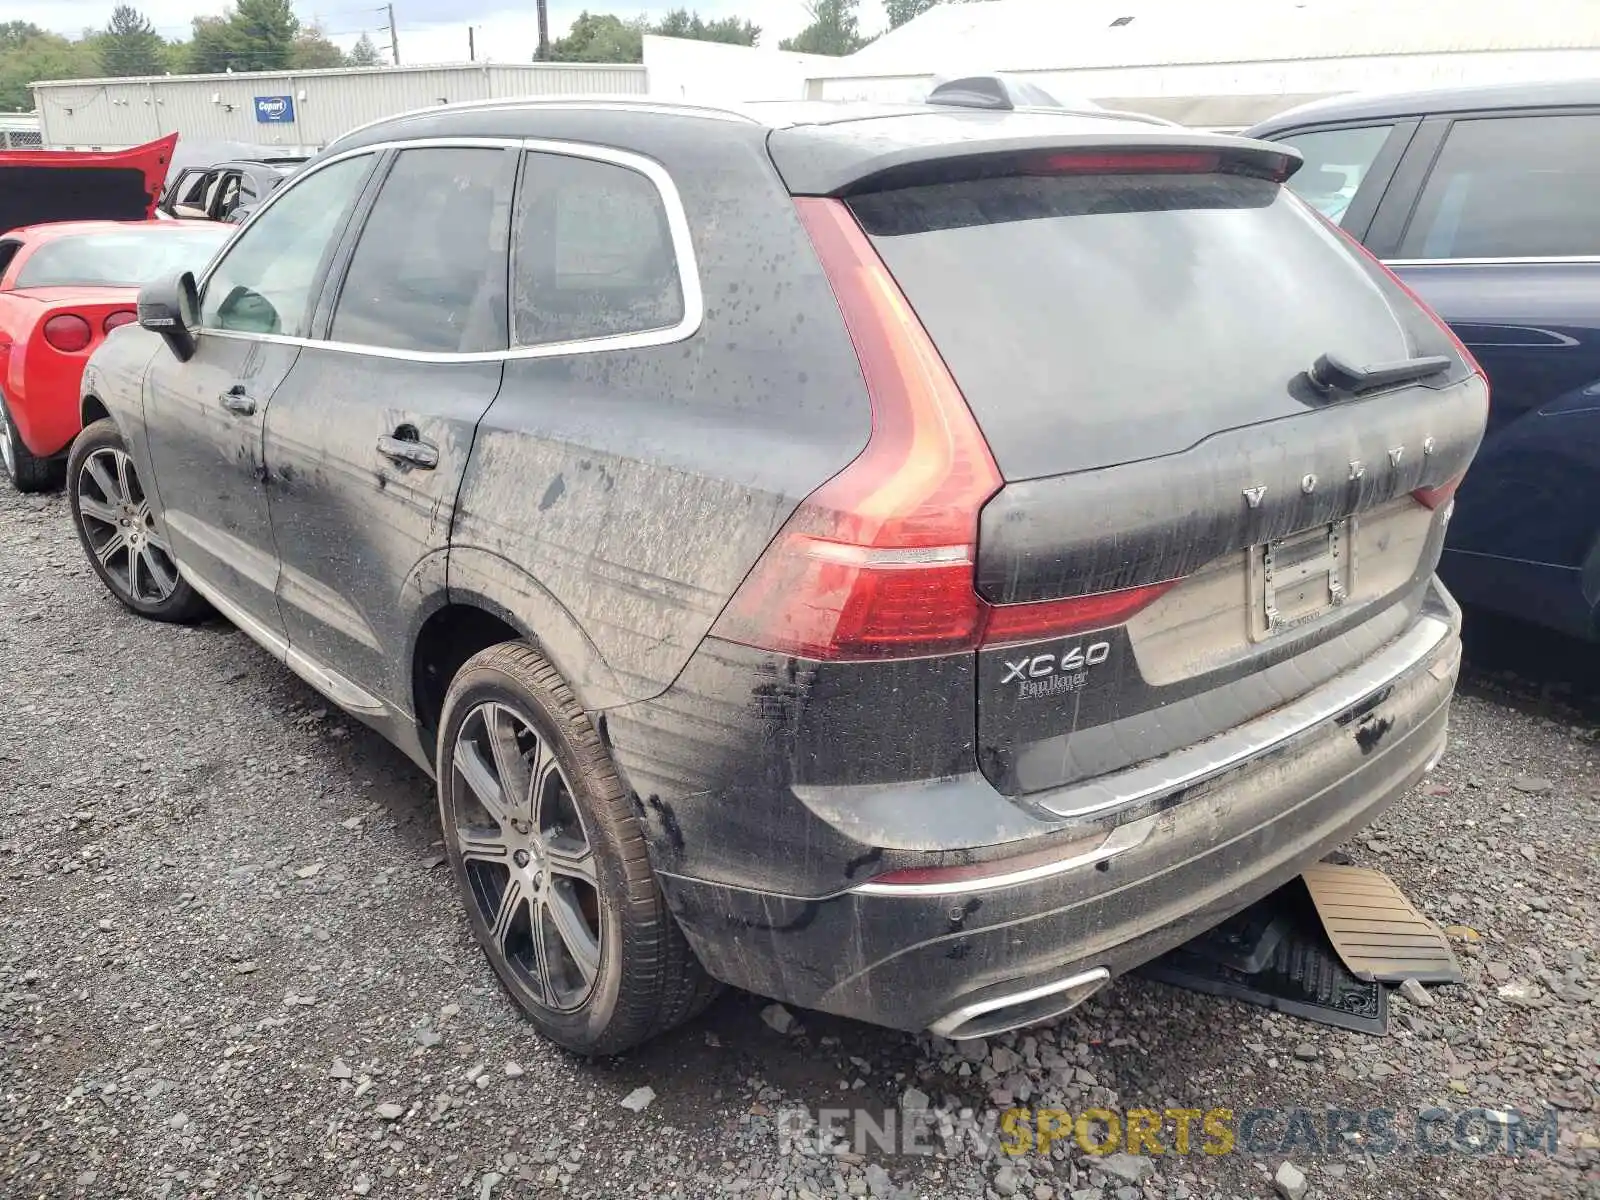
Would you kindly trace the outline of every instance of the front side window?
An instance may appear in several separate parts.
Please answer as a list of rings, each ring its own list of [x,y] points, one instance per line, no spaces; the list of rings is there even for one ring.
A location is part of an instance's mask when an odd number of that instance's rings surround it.
[[[1391,124],[1367,127],[1314,131],[1289,135],[1277,140],[1298,150],[1305,163],[1289,180],[1290,188],[1330,220],[1341,223],[1358,190],[1393,129]]]
[[[510,193],[509,156],[505,150],[471,147],[424,147],[400,152],[362,229],[335,308],[330,338],[338,342],[423,352],[464,353],[506,349],[506,215]]]
[[[513,223],[514,237],[512,292],[513,340],[518,346],[534,346],[670,329],[684,320],[685,301],[664,201],[655,184],[644,174],[619,164],[538,151],[526,156]]]
[[[208,329],[302,337],[308,334],[315,290],[324,260],[373,163],[372,155],[361,155],[335,163],[304,178],[282,196],[229,248],[206,283],[201,305],[201,326]]]
[[[1399,257],[1417,259],[1600,256],[1600,114],[1535,116],[1458,120],[1452,125],[1400,245]]]

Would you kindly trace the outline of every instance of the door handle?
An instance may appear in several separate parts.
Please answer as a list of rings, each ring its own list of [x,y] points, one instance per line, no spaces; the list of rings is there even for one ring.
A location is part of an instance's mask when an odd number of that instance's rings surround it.
[[[377,444],[378,452],[392,461],[422,469],[432,469],[438,466],[439,456],[437,447],[417,439],[386,435],[379,438]]]
[[[221,395],[220,399],[224,408],[233,413],[240,415],[252,415],[256,412],[257,406],[256,401],[246,393],[242,385],[235,385]]]

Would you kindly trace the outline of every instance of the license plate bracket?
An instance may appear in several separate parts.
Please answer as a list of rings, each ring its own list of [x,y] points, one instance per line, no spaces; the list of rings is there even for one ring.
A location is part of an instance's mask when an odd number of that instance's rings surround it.
[[[1258,642],[1327,615],[1347,601],[1355,587],[1350,518],[1252,547],[1249,558],[1251,639]]]

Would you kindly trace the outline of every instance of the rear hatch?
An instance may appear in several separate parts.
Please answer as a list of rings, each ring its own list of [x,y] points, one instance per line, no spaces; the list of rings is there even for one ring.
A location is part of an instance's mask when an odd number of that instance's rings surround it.
[[[89,219],[136,220],[152,217],[178,137],[174,134],[142,146],[115,152],[84,152],[44,150],[0,151],[0,233],[22,226],[46,222]]]
[[[1485,387],[1447,332],[1375,262],[1362,256],[1280,185],[1295,163],[1262,146],[1230,140],[1153,150],[1132,145],[1035,150],[906,167],[844,196],[950,369],[989,445],[1005,484],[980,514],[974,580],[982,598],[997,606],[1058,602],[1078,616],[1072,636],[1034,636],[1021,620],[1013,640],[979,650],[976,742],[982,770],[1008,795],[1060,787],[1194,744],[1285,703],[1361,661],[1413,620],[1440,549],[1447,486],[1465,470],[1483,430]],[[1358,373],[1373,365],[1396,368],[1388,377]]]

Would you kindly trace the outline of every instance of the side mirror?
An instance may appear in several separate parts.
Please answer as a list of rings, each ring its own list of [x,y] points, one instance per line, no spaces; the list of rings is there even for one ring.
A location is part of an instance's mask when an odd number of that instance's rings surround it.
[[[148,284],[141,288],[137,302],[138,321],[141,327],[161,335],[179,362],[187,362],[194,356],[196,348],[195,330],[198,324],[198,297],[195,277],[190,271],[177,276]]]

